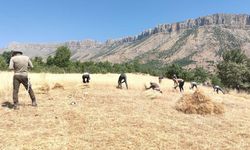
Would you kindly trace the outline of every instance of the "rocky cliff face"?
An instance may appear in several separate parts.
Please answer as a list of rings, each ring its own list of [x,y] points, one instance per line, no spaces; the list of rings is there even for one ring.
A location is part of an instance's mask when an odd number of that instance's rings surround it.
[[[238,15],[220,14],[217,14],[209,16],[201,17],[200,17],[196,19],[189,19],[185,21],[171,24],[165,24],[159,25],[156,27],[152,29],[147,30],[136,36],[127,37],[117,41],[115,41],[121,43],[128,42],[132,42],[136,40],[139,40],[151,35],[159,33],[169,33],[178,31],[183,30],[191,29],[192,28],[205,26],[212,25],[218,25],[226,27],[237,28],[249,28],[250,26],[250,16],[248,15]]]
[[[37,56],[47,57],[54,54],[56,48],[62,45],[66,45],[71,49],[73,54],[71,59],[83,61],[110,61],[115,63],[119,63],[136,59],[144,63],[154,60],[160,63],[178,63],[187,67],[193,67],[197,65],[209,68],[214,66],[215,63],[219,60],[221,55],[224,50],[237,49],[241,49],[245,51],[248,56],[250,56],[250,15],[244,15],[220,14],[210,15],[211,16],[200,17],[196,19],[189,19],[185,21],[171,24],[163,24],[151,29],[145,31],[136,36],[132,36],[114,40],[108,40],[103,43],[91,40],[79,41],[71,41],[63,43],[45,44],[29,44],[11,43],[8,47],[8,49],[21,50],[26,54],[32,57]]]

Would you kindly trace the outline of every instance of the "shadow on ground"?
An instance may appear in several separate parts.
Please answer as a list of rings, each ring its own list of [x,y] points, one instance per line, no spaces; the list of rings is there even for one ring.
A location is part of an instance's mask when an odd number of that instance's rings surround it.
[[[5,102],[4,102],[0,105],[3,107],[11,109],[15,106],[13,104],[7,101]]]

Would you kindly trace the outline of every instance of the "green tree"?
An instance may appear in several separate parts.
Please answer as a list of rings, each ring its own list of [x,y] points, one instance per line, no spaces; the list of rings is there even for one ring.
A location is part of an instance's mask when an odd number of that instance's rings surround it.
[[[34,68],[33,67],[32,72],[46,72],[46,67],[44,62],[43,61],[42,57],[34,57],[36,58],[32,59],[32,61]]]
[[[212,85],[217,85],[221,87],[225,86],[221,83],[221,79],[217,76],[219,75],[213,74],[215,75],[211,75],[211,81]]]
[[[196,81],[194,78],[194,72],[190,70],[183,70],[181,73],[180,77],[186,81]]]
[[[9,62],[11,58],[11,52],[9,51],[4,51],[2,54],[2,56],[7,64],[9,64]]]
[[[173,78],[172,77],[174,74],[178,76],[179,78],[181,76],[183,69],[177,64],[173,64],[171,65],[166,67],[165,70],[166,68],[165,76],[169,78]]]
[[[223,53],[222,58],[223,56],[223,61],[226,62],[233,62],[237,64],[243,64],[247,63],[247,59],[248,59],[247,57],[242,50],[229,50],[231,51],[227,51]]]
[[[46,63],[48,66],[52,66],[54,63],[54,58],[51,56],[49,56],[46,61]]]
[[[0,56],[0,70],[4,70],[7,69],[7,65],[5,61],[4,57]]]
[[[209,75],[207,71],[201,67],[197,67],[199,68],[196,68],[193,70],[194,78],[193,80],[200,83],[204,83],[208,78],[208,74]]]
[[[33,63],[34,62],[39,65],[44,65],[45,63],[43,61],[42,57],[36,57],[33,59]]]
[[[67,68],[70,62],[70,59],[71,53],[69,48],[65,46],[62,46],[57,48],[55,56],[53,61],[56,66],[65,68],[66,66]]]
[[[224,51],[223,57],[223,61],[218,64],[217,66],[218,70],[218,76],[221,80],[222,84],[230,88],[236,88],[237,84],[238,85],[247,89],[250,89],[250,75],[249,71],[250,69],[249,62],[249,58],[240,50],[233,50],[225,52]]]

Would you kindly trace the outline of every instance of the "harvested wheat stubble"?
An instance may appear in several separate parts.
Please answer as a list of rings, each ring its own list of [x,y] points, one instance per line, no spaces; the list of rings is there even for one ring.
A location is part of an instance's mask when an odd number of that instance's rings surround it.
[[[38,95],[39,93],[43,94],[47,94],[49,92],[50,88],[51,87],[47,84],[44,84],[44,85],[38,88],[38,92],[39,90]]]
[[[221,103],[217,103],[212,101],[208,96],[205,96],[203,92],[199,90],[197,90],[192,94],[186,94],[178,101],[176,105],[176,109],[179,111],[181,111],[187,114],[198,114],[202,115],[211,114],[221,114],[225,112],[224,107]]]
[[[52,89],[64,89],[64,86],[58,83],[56,83]]]

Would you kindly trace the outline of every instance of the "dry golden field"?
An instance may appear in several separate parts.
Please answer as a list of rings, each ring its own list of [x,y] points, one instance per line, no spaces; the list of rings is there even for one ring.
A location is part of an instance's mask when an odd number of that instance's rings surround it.
[[[144,90],[144,85],[150,81],[158,82],[157,77],[137,74],[127,74],[128,78],[129,90],[116,88],[118,76],[118,74],[92,74],[90,86],[82,85],[80,74],[30,74],[31,83],[36,94],[38,104],[38,108],[30,107],[31,101],[23,87],[19,91],[20,110],[14,110],[7,107],[0,107],[0,149],[12,150],[19,149],[44,149],[49,150],[84,149],[112,149],[116,150],[121,149],[182,149],[229,149],[237,150],[242,149],[250,150],[250,96],[244,93],[238,94],[232,91],[226,95],[213,93],[213,89],[206,87],[198,87],[204,91],[206,95],[216,102],[223,103],[225,109],[225,113],[221,115],[208,115],[186,114],[180,112],[175,109],[175,103],[184,95],[173,89],[173,81],[164,79],[161,87],[163,94],[151,90],[147,91]],[[0,93],[0,103],[12,102],[12,77],[13,73],[7,72],[1,72]],[[56,83],[62,84],[65,89],[52,89]],[[189,84],[185,82],[185,93],[194,93],[189,88]]]

